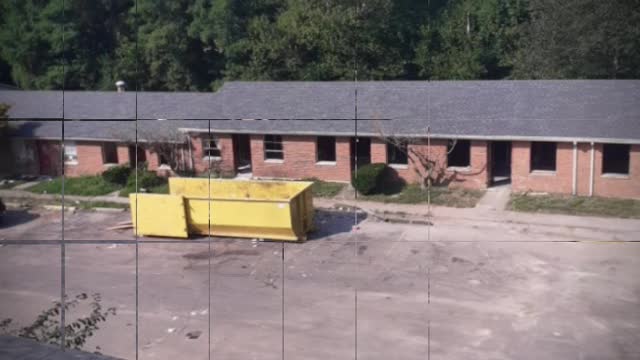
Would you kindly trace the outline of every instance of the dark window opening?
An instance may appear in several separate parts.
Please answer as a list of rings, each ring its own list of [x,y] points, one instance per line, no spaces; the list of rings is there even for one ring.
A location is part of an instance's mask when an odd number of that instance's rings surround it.
[[[219,141],[217,138],[213,137],[207,137],[202,139],[203,155],[205,157],[210,157],[217,158],[221,157],[221,150],[219,146]]]
[[[160,154],[158,155],[159,165],[169,165],[169,162],[166,156],[162,154]]]
[[[537,170],[550,171],[556,171],[556,154],[557,144],[553,142],[531,142],[531,171]]]
[[[264,156],[266,160],[283,160],[284,158],[282,139],[281,135],[266,135],[264,138]]]
[[[103,144],[103,164],[116,164],[118,163],[118,159],[117,146],[115,143],[107,143]]]
[[[387,161],[389,164],[408,165],[408,157],[407,155],[408,147],[407,143],[400,143],[396,144],[387,144]]]
[[[336,160],[336,141],[335,137],[327,137],[323,136],[317,138],[317,146],[316,150],[317,156],[317,161],[320,162],[320,161],[335,162]]]
[[[447,148],[447,167],[466,167],[470,166],[470,140],[449,140]]]
[[[604,144],[603,147],[602,174],[608,173],[615,174],[629,174],[630,154],[630,146],[623,144]]]

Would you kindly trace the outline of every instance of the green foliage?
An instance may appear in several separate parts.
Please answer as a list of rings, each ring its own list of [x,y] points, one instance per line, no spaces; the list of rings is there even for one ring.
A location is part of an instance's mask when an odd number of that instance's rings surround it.
[[[64,328],[65,342],[64,347],[81,350],[86,341],[100,328],[99,324],[106,321],[109,316],[116,315],[116,307],[111,307],[106,310],[102,308],[100,293],[92,294],[90,298],[86,293],[81,293],[72,300],[65,298],[64,305],[59,301],[55,301],[52,307],[43,311],[34,322],[27,326],[16,330],[8,330],[13,321],[10,318],[0,321],[0,333],[8,335],[15,335],[31,339],[40,342],[59,345],[62,337],[62,333],[60,323],[60,316],[63,306],[68,317]],[[72,321],[68,314],[70,310],[84,304],[87,301],[91,301],[88,305],[90,309],[90,313],[84,317],[80,317]]]
[[[530,19],[521,26],[521,41],[517,50],[514,77],[521,78],[640,78],[640,26],[640,2],[633,0],[611,1],[589,0],[568,0],[564,1],[544,0],[529,0],[530,4],[529,15]]]
[[[418,185],[412,184],[403,187],[399,192],[392,194],[377,194],[365,196],[364,200],[381,202],[386,203],[411,204],[424,204],[429,202],[433,205],[462,208],[474,207],[483,195],[485,191],[464,189],[450,189],[446,187],[440,187],[422,188]]]
[[[312,192],[315,197],[319,197],[332,198],[339,194],[343,190],[346,185],[343,183],[330,182],[317,179],[318,178],[308,178],[303,181],[309,181],[313,182],[312,188]]]
[[[625,218],[640,218],[640,200],[574,196],[554,195],[530,195],[526,194],[512,194],[509,206],[512,210],[527,212],[542,212],[575,215],[605,216]]]
[[[122,165],[120,166],[115,166],[108,169],[103,172],[102,176],[104,180],[110,183],[119,185],[123,186],[126,185],[131,171],[130,167],[127,165]]]
[[[164,187],[167,183],[167,179],[159,176],[155,172],[142,169],[138,169],[134,172],[131,172],[128,179],[126,187],[120,191],[120,196],[127,196],[131,193],[139,192],[166,193]]]
[[[161,90],[204,91],[217,89],[224,80],[352,80],[357,69],[358,79],[488,79],[521,78],[637,78],[640,74],[640,18],[640,8],[636,0],[610,1],[588,0],[433,0],[429,1],[389,0],[96,0],[14,1],[0,2],[0,82],[9,80],[24,89],[61,89],[64,81],[65,89],[114,89],[114,81],[121,79],[139,90]]]
[[[83,177],[69,178],[65,178],[64,185],[64,190],[66,195],[93,196],[97,196],[106,195],[115,191],[120,188],[118,185],[108,182],[101,177],[103,176],[81,176]],[[62,178],[55,178],[55,179],[44,181],[28,188],[26,190],[31,192],[45,194],[62,194]]]
[[[385,172],[388,167],[385,163],[374,163],[365,165],[357,169],[352,175],[352,185],[360,194],[369,195],[381,190],[383,183]]]

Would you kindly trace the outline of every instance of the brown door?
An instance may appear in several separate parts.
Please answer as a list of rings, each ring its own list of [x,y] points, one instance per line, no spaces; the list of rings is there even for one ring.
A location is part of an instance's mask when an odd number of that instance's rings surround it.
[[[47,142],[42,141],[37,143],[37,150],[39,162],[39,175],[58,176],[62,174],[61,161],[61,146],[59,143]]]

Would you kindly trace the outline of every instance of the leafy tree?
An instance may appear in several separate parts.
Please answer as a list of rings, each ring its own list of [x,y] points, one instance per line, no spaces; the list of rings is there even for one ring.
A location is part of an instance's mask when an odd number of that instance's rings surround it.
[[[551,0],[531,0],[529,11],[530,21],[523,25],[513,77],[522,78],[634,78],[640,77],[640,17],[640,0],[603,1],[593,0],[570,0],[559,2]]]
[[[513,57],[519,34],[519,24],[526,20],[526,9],[521,0],[461,0],[450,2],[437,16],[435,21],[429,22],[422,27],[422,38],[418,46],[416,61],[420,69],[420,75],[426,78],[439,79],[497,79],[507,77],[513,65]]]

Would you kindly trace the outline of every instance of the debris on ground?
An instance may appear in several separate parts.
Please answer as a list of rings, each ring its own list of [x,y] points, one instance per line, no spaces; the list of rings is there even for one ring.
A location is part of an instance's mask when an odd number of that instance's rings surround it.
[[[199,337],[202,333],[202,331],[196,330],[197,331],[192,331],[187,333],[186,336],[189,339],[195,339],[199,338]]]

